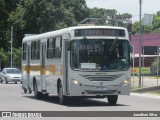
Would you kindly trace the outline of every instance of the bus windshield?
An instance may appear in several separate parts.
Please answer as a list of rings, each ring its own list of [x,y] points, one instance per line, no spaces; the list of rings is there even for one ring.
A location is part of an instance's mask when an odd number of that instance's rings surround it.
[[[118,40],[118,38],[114,39],[85,39],[73,40],[71,44],[71,65],[72,69],[76,70],[93,71],[113,71],[128,70],[129,68],[130,55],[129,42],[126,40]]]

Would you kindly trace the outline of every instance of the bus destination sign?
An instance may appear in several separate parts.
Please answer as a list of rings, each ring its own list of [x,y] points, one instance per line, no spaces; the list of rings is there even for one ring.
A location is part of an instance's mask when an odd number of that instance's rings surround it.
[[[75,37],[90,36],[114,36],[121,37],[125,37],[125,30],[121,29],[104,29],[100,28],[102,29],[76,29],[75,32]]]

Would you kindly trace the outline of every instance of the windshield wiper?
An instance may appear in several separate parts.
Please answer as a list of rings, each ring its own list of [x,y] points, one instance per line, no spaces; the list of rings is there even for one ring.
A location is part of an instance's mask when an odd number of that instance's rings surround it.
[[[110,48],[109,47],[109,52],[113,52],[112,51],[116,44],[118,39],[118,37],[116,37],[113,42]]]
[[[116,69],[117,70],[125,70],[129,68],[127,66],[123,67],[125,66],[121,66]]]

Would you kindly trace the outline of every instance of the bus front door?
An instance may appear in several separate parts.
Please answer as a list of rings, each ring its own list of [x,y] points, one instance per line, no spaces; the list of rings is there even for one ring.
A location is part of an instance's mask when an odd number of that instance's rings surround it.
[[[69,61],[68,63],[69,59],[68,61],[69,57],[68,58],[69,54],[68,49],[69,41],[65,41],[64,48],[64,57],[63,61],[64,65],[63,72],[64,70],[63,82],[64,94],[67,95],[69,94],[69,85],[68,72],[68,65]]]

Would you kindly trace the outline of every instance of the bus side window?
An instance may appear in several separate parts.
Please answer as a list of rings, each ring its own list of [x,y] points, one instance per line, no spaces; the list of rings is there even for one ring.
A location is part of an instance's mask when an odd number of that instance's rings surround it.
[[[53,38],[51,38],[47,40],[47,58],[49,59],[53,59],[53,58],[55,55],[55,48],[54,50],[55,46],[55,39]]]
[[[27,43],[23,43],[23,60],[26,60],[27,50]]]
[[[62,46],[62,37],[56,37],[56,40],[55,45],[56,43],[55,50],[55,58],[61,58]]]
[[[36,41],[33,41],[31,44],[31,58],[32,60],[36,60],[40,59],[40,40]]]

